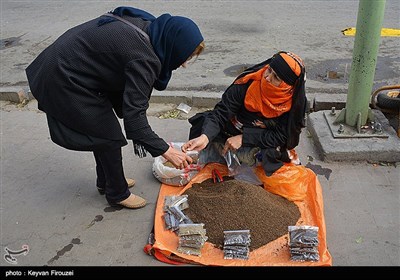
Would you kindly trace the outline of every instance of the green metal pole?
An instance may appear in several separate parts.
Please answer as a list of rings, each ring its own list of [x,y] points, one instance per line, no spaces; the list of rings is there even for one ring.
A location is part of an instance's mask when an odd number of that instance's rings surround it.
[[[386,0],[359,0],[359,6],[357,20],[353,57],[349,81],[349,85],[346,104],[345,123],[350,126],[365,125],[367,121],[369,112],[369,104],[371,95],[377,60],[377,55],[380,41],[380,37]]]

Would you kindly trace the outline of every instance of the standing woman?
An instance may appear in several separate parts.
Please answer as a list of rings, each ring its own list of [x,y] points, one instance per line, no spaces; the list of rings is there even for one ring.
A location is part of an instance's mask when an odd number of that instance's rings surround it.
[[[135,154],[141,157],[146,156],[146,150],[154,157],[162,155],[176,167],[182,169],[192,162],[191,158],[181,151],[171,147],[153,131],[148,122],[146,113],[153,88],[162,91],[167,87],[173,71],[181,66],[186,66],[187,61],[199,55],[204,49],[203,37],[197,25],[189,18],[167,14],[156,17],[142,10],[129,7],[119,7],[111,12],[72,28],[64,33],[52,44],[48,47],[27,67],[26,72],[31,92],[38,102],[38,108],[46,113],[51,138],[53,142],[67,149],[79,151],[93,151],[96,163],[97,187],[100,193],[104,193],[109,204],[113,206],[120,205],[132,209],[144,207],[147,201],[139,196],[131,193],[127,187],[135,184],[133,180],[126,179],[123,171],[121,147],[127,145],[127,138],[133,141]],[[123,133],[117,117],[123,119],[126,138]]]

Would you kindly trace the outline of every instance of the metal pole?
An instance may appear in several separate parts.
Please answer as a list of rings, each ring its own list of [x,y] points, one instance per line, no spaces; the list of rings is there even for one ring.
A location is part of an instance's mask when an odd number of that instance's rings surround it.
[[[353,52],[353,57],[350,75],[345,112],[345,123],[350,126],[365,125],[367,121],[369,113],[369,105],[372,89],[377,61],[377,55],[380,42],[380,36],[386,0],[359,0],[359,6],[357,20],[355,40]]]

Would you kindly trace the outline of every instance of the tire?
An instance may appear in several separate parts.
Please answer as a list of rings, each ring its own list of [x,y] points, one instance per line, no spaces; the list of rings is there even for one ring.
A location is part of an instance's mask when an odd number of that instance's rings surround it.
[[[396,97],[392,97],[387,94],[389,93],[384,92],[377,94],[377,104],[380,108],[391,109],[399,109],[400,107],[400,95],[399,95]]]

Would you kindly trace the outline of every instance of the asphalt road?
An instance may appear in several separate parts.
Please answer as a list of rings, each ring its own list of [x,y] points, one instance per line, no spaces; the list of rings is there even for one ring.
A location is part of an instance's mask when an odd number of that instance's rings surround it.
[[[119,6],[132,6],[146,10],[157,16],[163,13],[187,16],[197,22],[205,37],[206,51],[192,66],[176,70],[167,91],[182,94],[199,91],[220,92],[230,84],[237,73],[244,65],[260,62],[279,50],[293,51],[303,58],[307,66],[307,93],[344,93],[347,89],[346,77],[339,79],[326,79],[327,71],[344,72],[351,63],[354,37],[342,35],[341,30],[355,26],[357,19],[358,1],[170,1],[52,1],[0,0],[1,43],[0,48],[0,87],[27,88],[24,69],[40,52],[67,29]],[[153,224],[154,210],[160,184],[151,173],[152,158],[138,159],[133,156],[131,144],[124,148],[124,160],[127,175],[132,176],[138,181],[133,191],[147,198],[150,205],[136,211],[111,211],[104,198],[97,193],[94,184],[94,159],[90,153],[78,153],[60,148],[50,141],[44,114],[38,111],[35,100],[22,107],[1,101],[1,208],[1,245],[16,250],[25,244],[29,244],[30,254],[18,256],[18,265],[25,266],[159,266],[164,264],[143,253],[143,248]],[[325,163],[318,159],[314,143],[305,130],[298,151],[303,163],[317,174],[323,188],[328,247],[333,257],[333,266],[399,266],[399,178],[398,165],[384,165],[368,162]],[[400,83],[400,48],[399,37],[381,37],[374,87]],[[155,131],[169,141],[181,141],[187,137],[188,123],[184,120],[162,120],[155,117],[162,104],[152,104],[149,118]],[[387,0],[383,27],[400,28],[400,0]]]
[[[344,36],[340,30],[356,26],[359,0],[336,1],[320,1],[312,0],[290,1],[189,1],[185,0],[165,1],[129,1],[67,0],[63,1],[57,0],[1,0],[1,43],[0,47],[1,63],[0,87],[27,86],[24,70],[31,61],[46,47],[69,28],[96,17],[118,6],[131,6],[145,10],[156,16],[166,13],[185,16],[193,19],[199,26],[205,38],[206,51],[194,64],[185,69],[181,68],[174,72],[174,76],[167,89],[171,91],[222,91],[232,80],[244,66],[260,62],[280,50],[292,51],[302,57],[306,63],[308,92],[319,92],[342,93],[347,92],[348,73],[350,69],[355,36]],[[400,83],[400,48],[399,37],[381,37],[374,87],[390,84]],[[383,24],[387,28],[400,28],[400,0],[387,0]],[[327,79],[328,70],[345,74],[338,79]]]

